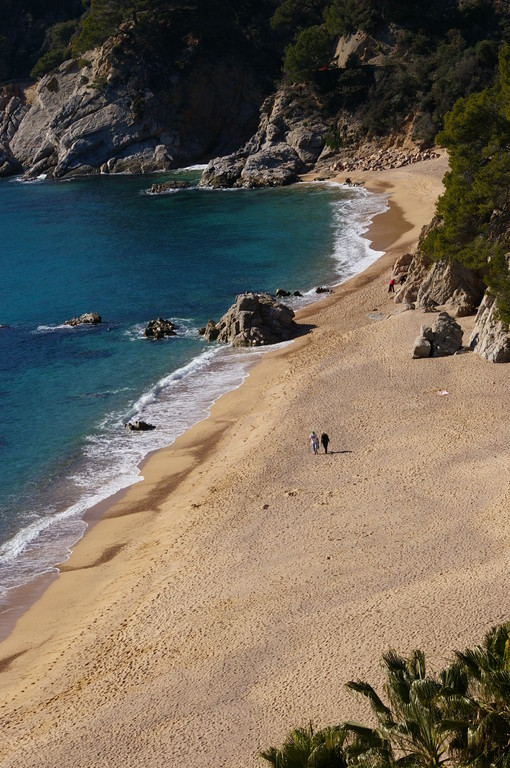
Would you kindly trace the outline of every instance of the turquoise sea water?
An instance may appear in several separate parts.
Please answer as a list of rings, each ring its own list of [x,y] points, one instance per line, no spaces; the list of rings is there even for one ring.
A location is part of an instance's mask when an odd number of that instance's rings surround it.
[[[0,322],[0,393],[2,408],[0,431],[0,607],[12,588],[56,567],[84,532],[83,516],[88,508],[141,478],[137,466],[149,451],[169,444],[188,427],[207,415],[208,407],[220,394],[240,384],[257,352],[243,352],[202,341],[197,330],[210,318],[218,320],[240,292],[250,290],[274,292],[278,286],[306,294],[292,306],[314,299],[316,285],[332,285],[365,268],[377,256],[361,236],[373,216],[385,208],[385,201],[364,191],[331,185],[299,185],[286,189],[219,191],[191,188],[159,196],[146,194],[154,177],[99,177],[64,182],[5,180],[0,182],[1,277]],[[142,335],[147,321],[160,315],[178,325],[178,337],[152,343]],[[100,312],[102,326],[69,328],[63,321],[87,311]],[[157,430],[139,435],[123,429],[123,422],[139,418],[156,424]],[[192,169],[183,175],[195,183],[200,173]]]

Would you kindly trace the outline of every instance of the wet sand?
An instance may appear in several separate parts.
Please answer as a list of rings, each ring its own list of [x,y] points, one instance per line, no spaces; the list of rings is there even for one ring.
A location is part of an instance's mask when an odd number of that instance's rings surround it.
[[[411,347],[422,323],[432,319],[418,311],[400,312],[387,293],[388,278],[396,256],[411,248],[432,216],[446,163],[435,159],[399,170],[349,176],[355,181],[390,195],[390,210],[376,219],[368,236],[386,254],[361,275],[340,286],[335,294],[301,311],[299,319],[314,329],[285,349],[266,354],[241,387],[218,400],[209,417],[179,438],[171,448],[155,453],[143,467],[144,481],[130,488],[80,542],[58,577],[22,616],[0,649],[2,691],[0,760],[3,767],[178,766],[193,768],[257,766],[259,749],[281,743],[290,728],[312,722],[319,727],[353,717],[366,718],[365,707],[344,688],[346,680],[362,677],[381,689],[379,658],[390,646],[403,653],[420,646],[436,669],[451,657],[451,651],[480,641],[485,630],[509,617],[508,571],[510,476],[506,422],[501,416],[509,406],[507,366],[490,365],[471,353],[441,359],[411,360]],[[313,456],[307,441],[311,429],[330,433],[330,454]],[[462,318],[466,339],[474,318]]]

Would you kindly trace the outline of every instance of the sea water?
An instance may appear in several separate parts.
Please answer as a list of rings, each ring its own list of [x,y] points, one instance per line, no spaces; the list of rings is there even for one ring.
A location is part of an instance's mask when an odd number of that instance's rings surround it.
[[[374,216],[386,208],[386,200],[360,189],[323,184],[302,184],[283,189],[251,190],[210,190],[196,188],[200,171],[190,169],[173,177],[188,180],[192,186],[162,195],[149,195],[150,184],[170,177],[97,177],[63,182],[8,180],[0,181],[1,288],[0,311],[0,606],[5,605],[12,589],[56,568],[65,559],[86,528],[84,513],[97,503],[141,479],[139,464],[150,451],[169,445],[190,426],[207,416],[210,405],[223,393],[240,385],[259,353],[205,342],[197,330],[211,318],[217,321],[242,291],[274,292],[279,287],[303,293],[303,298],[290,300],[293,307],[316,299],[315,286],[336,284],[362,270],[378,256],[362,236]],[[143,336],[148,321],[159,316],[173,320],[177,328],[177,336],[153,342]],[[69,327],[64,321],[85,312],[98,312],[103,320],[100,326]],[[138,418],[157,426],[154,431],[133,434],[122,425]]]

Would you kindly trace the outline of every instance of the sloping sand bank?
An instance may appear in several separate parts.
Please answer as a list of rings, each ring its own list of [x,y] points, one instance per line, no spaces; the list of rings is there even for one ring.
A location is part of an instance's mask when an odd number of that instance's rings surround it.
[[[364,176],[367,186],[386,189],[393,201],[390,212],[379,217],[370,233],[376,247],[393,248],[369,270],[301,314],[315,329],[288,349],[267,354],[240,389],[220,399],[210,418],[185,434],[172,448],[155,454],[144,467],[145,481],[132,488],[82,540],[60,575],[24,615],[0,649],[2,695],[0,757],[2,768],[41,766],[65,768],[125,767],[248,768],[259,764],[258,749],[281,742],[289,729],[312,721],[319,726],[367,714],[342,685],[349,679],[363,677],[380,689],[379,658],[391,646],[403,653],[420,646],[435,667],[450,659],[450,651],[479,642],[487,628],[510,617],[508,586],[510,463],[508,447],[509,367],[488,364],[470,353],[443,359],[411,360],[411,345],[422,323],[432,318],[417,311],[400,313],[387,294],[387,280],[394,256],[409,247],[432,215],[446,163],[435,160],[405,169]],[[311,429],[329,432],[331,454],[311,455],[307,439]]]

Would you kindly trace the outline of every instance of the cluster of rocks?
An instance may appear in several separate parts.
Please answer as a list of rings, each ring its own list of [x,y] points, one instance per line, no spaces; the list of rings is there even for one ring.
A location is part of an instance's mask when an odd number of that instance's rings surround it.
[[[102,317],[97,313],[94,312],[90,313],[85,313],[78,317],[75,317],[68,320],[64,321],[64,325],[73,326],[84,324],[89,324],[96,325],[102,323]]]
[[[369,171],[393,169],[420,162],[426,160],[439,157],[440,155],[435,149],[422,149],[417,147],[410,149],[398,147],[389,147],[370,154],[366,153],[356,154],[352,156],[347,155],[333,163],[331,170],[335,172]]]
[[[440,312],[433,327],[425,326],[421,327],[420,335],[416,339],[413,346],[413,358],[442,357],[452,355],[462,350],[462,345],[463,331],[459,324],[446,312]]]
[[[297,326],[294,320],[294,311],[267,294],[245,293],[236,297],[236,301],[218,323],[209,320],[206,326],[198,331],[209,341],[231,342],[235,347],[253,347],[267,345],[289,340],[295,335]]]
[[[158,195],[167,193],[175,190],[186,189],[192,186],[189,182],[181,180],[169,180],[164,182],[152,184],[147,193],[153,195]]]
[[[149,321],[144,331],[144,336],[153,339],[160,339],[176,335],[175,326],[170,320],[160,317]]]

